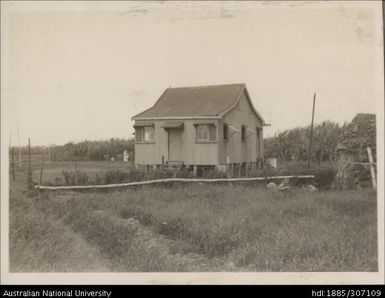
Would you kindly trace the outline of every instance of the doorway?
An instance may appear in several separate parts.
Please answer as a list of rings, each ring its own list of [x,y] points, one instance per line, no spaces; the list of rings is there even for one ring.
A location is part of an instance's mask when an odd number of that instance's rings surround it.
[[[172,129],[168,129],[168,160],[171,161],[182,161],[182,135],[183,129],[173,128]]]

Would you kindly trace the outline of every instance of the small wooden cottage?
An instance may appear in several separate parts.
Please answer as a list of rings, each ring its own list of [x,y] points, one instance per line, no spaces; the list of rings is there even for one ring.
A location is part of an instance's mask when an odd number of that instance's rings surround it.
[[[245,84],[223,85],[175,88],[166,89],[155,104],[150,108],[132,117],[135,122],[135,165],[160,165],[168,163],[182,163],[186,166],[224,166],[231,164],[257,163],[263,157],[263,129],[264,121],[260,114],[254,108]]]

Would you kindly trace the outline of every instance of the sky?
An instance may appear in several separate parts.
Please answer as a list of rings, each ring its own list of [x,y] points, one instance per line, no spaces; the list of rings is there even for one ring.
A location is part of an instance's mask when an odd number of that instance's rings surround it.
[[[337,1],[327,2],[264,2],[129,2],[69,2],[8,2],[2,5],[2,124],[7,129],[3,135],[12,135],[10,143],[25,145],[29,136],[33,145],[63,144],[71,141],[94,140],[114,138],[129,138],[133,136],[132,116],[152,106],[166,88],[171,87],[245,83],[255,107],[270,126],[264,129],[264,136],[270,136],[279,131],[310,124],[313,96],[316,92],[315,124],[329,119],[340,123],[351,120],[357,112],[374,113],[383,107],[383,55],[380,2]]]

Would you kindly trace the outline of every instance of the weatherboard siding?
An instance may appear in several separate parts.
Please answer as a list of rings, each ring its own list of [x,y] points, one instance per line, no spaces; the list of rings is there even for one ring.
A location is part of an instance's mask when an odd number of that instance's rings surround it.
[[[156,163],[155,154],[155,145],[153,142],[152,144],[146,143],[138,143],[136,144],[135,145],[135,163],[139,165],[154,164]]]
[[[239,133],[234,133],[230,128],[228,132],[229,138],[226,142],[223,139],[223,126],[220,130],[220,145],[219,152],[221,152],[219,159],[219,164],[224,165],[226,164],[226,156],[229,156],[232,163],[256,162],[258,157],[262,156],[263,152],[262,127],[262,122],[254,113],[250,104],[246,97],[247,96],[245,92],[243,92],[237,105],[225,115],[221,121],[221,127],[225,123],[231,125],[239,130]],[[247,137],[245,141],[241,141],[241,129],[242,125],[248,127],[254,131],[256,131],[257,127],[261,128],[261,134],[259,140],[257,135],[246,129],[246,135]]]
[[[201,122],[198,120],[185,120],[184,131],[182,136],[183,140],[182,154],[184,159],[185,164],[190,165],[218,165],[218,142],[208,143],[196,143],[196,128],[193,124]],[[216,129],[218,126],[218,120],[210,120],[216,124]],[[218,130],[217,135],[218,137]]]
[[[182,135],[182,161],[187,165],[218,165],[218,141],[210,143],[196,143],[196,129],[194,124],[202,121],[198,120],[183,120],[184,124],[184,127]],[[166,121],[169,122],[173,120],[156,120],[152,121],[154,124],[154,143],[135,143],[135,164],[140,165],[154,165],[152,164],[161,165],[162,163],[162,156],[164,156],[164,161],[169,160],[168,153],[168,133],[162,126]],[[217,138],[219,137],[218,126],[218,120],[209,120],[216,124],[217,132]],[[139,124],[143,121],[136,120],[135,124]],[[149,122],[147,119],[142,122]]]

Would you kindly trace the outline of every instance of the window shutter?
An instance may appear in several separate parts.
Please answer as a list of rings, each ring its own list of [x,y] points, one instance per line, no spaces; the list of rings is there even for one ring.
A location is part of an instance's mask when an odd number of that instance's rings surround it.
[[[136,141],[138,142],[142,142],[143,140],[143,127],[138,127],[135,129],[135,133]]]
[[[213,125],[209,125],[209,140],[212,141],[216,141],[216,127]]]
[[[223,139],[226,140],[228,139],[228,128],[227,124],[224,124],[223,127]]]
[[[241,139],[244,140],[246,139],[246,130],[245,132],[246,127],[242,125],[241,132]]]
[[[201,140],[202,137],[201,132],[201,127],[202,126],[198,125],[196,127],[196,139],[197,141]]]
[[[152,125],[150,128],[150,141],[154,141],[154,128]]]

